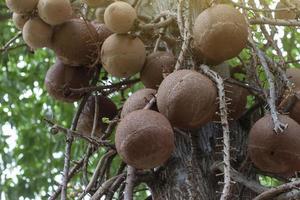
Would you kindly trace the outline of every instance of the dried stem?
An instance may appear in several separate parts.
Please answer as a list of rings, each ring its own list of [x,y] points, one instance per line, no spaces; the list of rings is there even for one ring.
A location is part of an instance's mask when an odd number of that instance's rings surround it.
[[[89,192],[96,182],[99,177],[103,177],[107,161],[113,156],[116,155],[116,151],[115,150],[111,150],[104,155],[102,157],[99,161],[94,172],[92,177],[89,183],[86,187],[83,193],[79,196],[78,200],[79,200],[83,199],[88,192]]]
[[[67,190],[68,178],[70,164],[71,150],[73,139],[72,131],[75,131],[76,129],[79,118],[80,115],[87,100],[88,96],[85,96],[82,100],[74,117],[72,123],[70,130],[70,131],[67,132],[66,141],[65,153],[64,168],[63,172],[62,185],[61,200],[66,200],[67,198]]]
[[[126,184],[124,194],[124,200],[133,200],[133,192],[134,186],[135,172],[135,168],[128,165],[127,169],[127,173]]]
[[[275,133],[280,133],[284,131],[287,127],[288,125],[281,122],[280,121],[278,115],[278,113],[276,107],[276,92],[275,88],[274,77],[270,70],[270,69],[262,51],[258,48],[257,47],[252,39],[249,39],[252,46],[258,57],[265,72],[269,86],[269,94],[270,95],[266,96],[268,105],[269,105],[273,122],[274,124],[274,129]]]
[[[225,92],[223,79],[215,72],[209,69],[209,67],[205,65],[201,65],[200,68],[203,72],[206,75],[211,79],[217,84],[219,101],[219,108],[221,121],[223,132],[223,153],[224,175],[224,185],[221,197],[220,200],[225,200],[229,199],[230,195],[231,182],[230,161],[230,134],[228,120],[228,116]]]

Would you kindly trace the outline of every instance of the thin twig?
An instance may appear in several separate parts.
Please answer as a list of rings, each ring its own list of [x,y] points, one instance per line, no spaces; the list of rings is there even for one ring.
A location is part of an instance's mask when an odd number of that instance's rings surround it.
[[[268,190],[259,195],[252,200],[266,200],[273,199],[278,195],[282,193],[296,188],[300,186],[300,180],[298,180],[296,181],[284,184]]]
[[[14,41],[15,43],[15,39],[16,40],[20,37],[22,36],[22,32],[21,31],[19,32],[12,38],[2,47],[1,46],[0,52],[3,52],[7,50]]]
[[[84,198],[85,196],[91,189],[92,188],[99,177],[103,177],[105,170],[106,163],[109,158],[117,154],[115,150],[111,150],[104,155],[102,157],[99,161],[94,172],[92,177],[89,183],[86,187],[83,193],[79,196],[78,200],[80,200]]]
[[[296,26],[296,27],[300,26],[300,21],[296,20],[287,20],[277,19],[273,19],[262,17],[260,18],[249,19],[249,23],[252,25],[256,25],[267,24],[275,26]]]

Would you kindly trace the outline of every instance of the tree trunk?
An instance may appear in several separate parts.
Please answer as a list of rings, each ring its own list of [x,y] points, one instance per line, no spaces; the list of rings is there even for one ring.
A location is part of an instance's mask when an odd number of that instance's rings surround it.
[[[220,147],[221,141],[216,143],[222,135],[222,130],[219,124],[210,123],[197,130],[190,132],[175,131],[176,139],[176,149],[173,154],[171,159],[162,167],[155,172],[156,178],[151,182],[147,184],[151,190],[153,200],[214,200],[220,198],[220,191],[222,191],[222,185],[217,183],[223,181],[223,175],[216,176],[216,171],[212,170],[213,164],[217,161],[222,161],[222,144]],[[232,158],[236,161],[232,161],[232,164],[235,169],[239,168],[241,164],[246,158],[246,150],[247,130],[244,130],[239,123],[231,124],[231,146],[237,150],[232,153]],[[231,199],[244,199],[242,200],[252,199],[255,195],[250,191],[237,184],[236,183],[232,189],[236,195],[233,195]]]

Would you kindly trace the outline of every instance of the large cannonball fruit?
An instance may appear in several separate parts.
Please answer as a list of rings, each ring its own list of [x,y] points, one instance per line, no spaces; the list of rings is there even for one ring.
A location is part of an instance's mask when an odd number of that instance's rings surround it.
[[[52,42],[53,40],[53,49],[57,55],[62,61],[63,63],[76,66],[79,65],[87,65],[92,64],[97,57],[98,51],[98,35],[95,29],[95,27],[88,22],[81,19],[72,19],[55,28],[53,37]]]
[[[280,134],[276,134],[273,130],[274,126],[272,119],[270,115],[266,115],[255,123],[251,129],[249,137],[248,146],[250,157],[253,162],[256,166],[262,170],[267,172],[284,174],[300,170],[300,141],[299,132],[300,128],[299,124],[287,116],[279,115],[280,121],[288,124],[288,128],[284,132]]]
[[[163,79],[163,74],[168,74],[173,72],[176,62],[176,60],[174,56],[171,52],[154,52],[147,56],[145,64],[143,69],[141,73],[141,80],[144,85],[148,88],[158,88]]]
[[[20,30],[22,30],[26,22],[28,21],[29,17],[30,16],[22,14],[14,13],[13,14],[12,18],[15,26]]]
[[[138,110],[132,112],[122,119],[117,128],[115,141],[117,150],[122,159],[128,164],[138,169],[150,169],[162,165],[170,156],[174,148],[174,134],[171,126],[168,120],[161,114],[155,111],[147,110]]]
[[[20,14],[22,14],[30,12],[34,10],[39,0],[6,0],[6,4],[9,9],[14,12]]]
[[[97,136],[101,136],[101,132],[100,131],[105,129],[106,128],[106,124],[102,122],[102,118],[107,118],[111,121],[117,114],[117,108],[113,101],[111,101],[108,97],[102,96],[97,96],[98,110],[98,120],[96,127],[96,132],[95,132]],[[80,115],[77,126],[77,130],[78,132],[87,136],[90,136],[91,133],[93,128],[95,109],[95,96],[91,95],[88,99]]]
[[[113,0],[84,0],[82,1],[88,5],[88,6],[93,7],[101,7],[109,5],[112,1]]]
[[[289,112],[290,117],[300,124],[300,89],[300,69],[296,68],[291,68],[287,69],[287,75],[290,80],[294,83],[296,95],[298,99],[296,101],[292,108],[291,108]]]
[[[39,0],[38,7],[38,13],[41,18],[47,23],[51,25],[57,25],[67,21],[67,20],[71,19],[72,15],[72,9],[71,5],[70,0]]]
[[[23,38],[26,44],[31,47],[35,49],[38,48],[47,47],[51,46],[51,39],[53,32],[52,27],[41,20],[40,18],[36,17],[35,18],[29,19],[25,24],[23,28]]]
[[[68,102],[72,102],[80,100],[83,94],[75,94],[68,90],[68,88],[74,88],[74,89],[78,88],[87,87],[92,76],[92,71],[90,68],[82,67],[73,67],[65,65],[59,60],[57,59],[56,63],[48,70],[46,75],[45,82],[45,86],[48,93],[54,98],[61,101]]]
[[[228,5],[222,4],[218,4],[207,9],[202,12],[197,18],[195,22],[193,33],[194,37],[194,47],[201,58],[205,63],[214,64],[218,64],[228,59],[230,59],[238,55],[246,45],[248,34],[248,27],[243,15],[239,11],[232,7]]]
[[[136,110],[139,110],[144,108],[152,98],[156,95],[157,91],[153,89],[140,89],[131,95],[125,102],[123,106],[121,114],[121,118],[123,118],[128,114]],[[153,109],[156,109],[156,105],[155,105]]]
[[[116,2],[111,4],[106,8],[104,15],[104,21],[108,28],[112,31],[116,33],[127,33],[132,27],[137,17],[137,15],[135,9],[129,4],[125,2],[119,1]]]
[[[161,84],[158,90],[157,97],[157,103],[159,111],[168,118],[172,125],[181,128],[195,128],[206,123],[210,121],[216,110],[216,104],[217,92],[215,87],[213,83],[210,79],[203,75],[197,72],[190,70],[179,70],[168,75]]]
[[[113,34],[105,40],[102,46],[101,53],[101,58],[103,66],[108,73],[116,77],[123,77],[125,78],[135,74],[141,71],[145,62],[146,54],[145,46],[141,40],[137,37],[133,37],[129,35],[123,34]]]

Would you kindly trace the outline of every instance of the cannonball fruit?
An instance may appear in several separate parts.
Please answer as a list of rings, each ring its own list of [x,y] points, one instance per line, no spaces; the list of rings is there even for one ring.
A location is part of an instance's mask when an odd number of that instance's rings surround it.
[[[294,83],[295,89],[296,91],[300,91],[300,69],[298,68],[289,68],[288,70],[287,68],[286,74],[288,78],[289,78],[292,83]]]
[[[78,65],[88,65],[93,63],[97,57],[98,51],[98,35],[94,26],[90,23],[81,19],[72,19],[55,28],[53,37],[52,42],[53,40],[53,49],[57,55],[65,64],[77,66]]]
[[[84,0],[82,1],[88,5],[88,6],[93,7],[101,7],[109,5],[112,1],[113,0]]]
[[[117,128],[115,141],[117,150],[122,159],[129,165],[134,167],[138,169],[150,169],[162,165],[170,157],[172,152],[174,148],[174,134],[171,126],[168,120],[161,114],[155,111],[147,110],[138,110],[132,112],[122,119]]]
[[[41,18],[47,23],[51,25],[57,25],[67,21],[67,20],[71,19],[72,15],[72,9],[71,5],[70,0],[39,0],[38,7],[38,13]]]
[[[106,8],[104,15],[104,21],[108,28],[112,31],[116,33],[127,33],[132,27],[134,23],[137,18],[137,15],[135,9],[129,4],[125,2],[119,1],[116,2],[111,4]]]
[[[34,10],[39,0],[6,0],[6,4],[9,9],[14,12],[20,14],[22,14],[30,12]]]
[[[145,46],[141,40],[137,37],[133,37],[129,35],[125,34],[113,34],[105,40],[102,46],[101,53],[101,58],[103,66],[108,73],[114,76],[119,78],[123,77],[125,78],[135,74],[141,71],[145,62],[146,54]]]
[[[121,114],[121,118],[124,118],[125,116],[133,111],[141,109],[143,109],[152,98],[156,95],[157,91],[153,89],[149,89],[147,88],[145,89],[141,89],[132,94],[125,102],[123,106]],[[156,105],[155,105],[153,109],[156,109]]]
[[[283,133],[277,134],[273,131],[274,125],[272,119],[270,115],[266,115],[255,123],[251,129],[249,136],[248,147],[249,154],[251,159],[256,166],[260,169],[267,172],[275,173],[284,174],[300,170],[300,141],[299,132],[300,128],[299,124],[287,116],[283,115],[279,115],[280,121],[288,124],[288,127]]]
[[[101,130],[105,131],[106,125],[105,123],[103,123],[102,118],[107,118],[111,121],[117,114],[117,108],[115,104],[108,97],[102,96],[97,96],[98,110],[98,121],[96,125],[96,136],[101,136]],[[90,136],[92,132],[94,122],[95,106],[95,96],[91,95],[88,99],[80,115],[77,126],[77,130],[78,132],[87,136]]]
[[[102,24],[95,21],[92,21],[91,23],[95,28],[98,34],[98,40],[99,44],[101,44],[102,45],[105,40],[111,35],[113,34],[106,26],[105,24]]]
[[[40,18],[36,17],[35,18],[29,19],[25,24],[23,28],[23,38],[26,44],[32,48],[34,49],[38,48],[47,47],[51,46],[51,39],[53,32],[52,27],[41,20]]]
[[[173,54],[169,52],[155,52],[147,56],[145,64],[143,69],[141,73],[141,80],[144,85],[148,88],[158,88],[163,79],[163,74],[169,74],[173,72],[176,62],[176,60]]]
[[[218,64],[228,59],[230,59],[238,55],[246,45],[248,34],[248,27],[243,15],[239,11],[232,7],[228,5],[223,4],[219,4],[206,9],[202,12],[197,18],[195,22],[193,31],[194,37],[194,48],[198,55],[205,63],[212,64]]]
[[[205,76],[197,72],[190,70],[179,70],[168,75],[161,84],[158,90],[157,97],[157,104],[159,112],[166,116],[168,118],[172,125],[181,128],[195,128],[206,123],[210,121],[216,110],[216,103],[217,93],[216,88],[211,80]]]
[[[290,68],[286,70],[288,78],[292,81],[290,82],[294,83],[295,88],[296,96],[297,99],[295,103],[292,107],[289,112],[290,117],[300,124],[300,69],[296,68]]]
[[[65,65],[59,60],[57,58],[56,62],[47,72],[45,80],[45,85],[46,89],[50,96],[58,100],[66,102],[72,102],[80,100],[83,94],[73,93],[68,89],[70,88],[74,89],[78,88],[87,87],[92,76],[92,71],[90,68],[82,67],[73,67]]]
[[[276,11],[275,14],[275,18],[278,19],[289,20],[296,19],[297,15],[298,14],[294,11],[296,10],[279,10],[282,9],[288,9],[289,7],[289,5],[285,3],[287,2],[281,1],[277,3],[276,9],[280,11]],[[291,4],[296,6],[296,8],[300,9],[300,1],[298,0],[291,0],[290,3]]]
[[[22,14],[14,13],[13,12],[12,18],[15,26],[20,30],[22,30],[26,22],[28,21],[29,17],[30,16]]]

